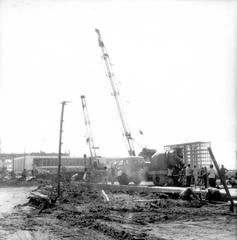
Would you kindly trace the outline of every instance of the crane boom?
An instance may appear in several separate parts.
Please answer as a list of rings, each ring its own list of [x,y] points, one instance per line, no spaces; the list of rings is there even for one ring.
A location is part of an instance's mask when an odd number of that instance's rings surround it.
[[[91,130],[90,120],[89,115],[87,108],[85,97],[86,96],[82,95],[81,98],[83,112],[85,124],[87,132],[88,135],[86,140],[88,144],[90,153],[92,159],[96,158],[97,154],[96,153],[96,149],[94,145],[94,142]]]
[[[126,120],[124,112],[122,109],[122,108],[119,91],[114,76],[112,69],[112,67],[109,56],[107,52],[104,44],[101,37],[100,31],[97,29],[95,29],[96,32],[98,36],[98,44],[102,51],[102,56],[104,60],[106,69],[107,71],[107,75],[110,81],[113,96],[114,96],[118,111],[122,125],[124,133],[123,135],[125,136],[127,144],[128,152],[130,156],[135,156],[135,149],[133,143],[133,139]]]

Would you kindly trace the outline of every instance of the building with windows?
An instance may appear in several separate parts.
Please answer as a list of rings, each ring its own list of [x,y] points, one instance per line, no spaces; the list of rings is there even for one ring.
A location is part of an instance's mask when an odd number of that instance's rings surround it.
[[[21,173],[24,169],[27,171],[36,170],[43,173],[44,172],[56,173],[58,169],[58,156],[52,156],[42,155],[44,156],[36,155],[37,156],[31,155],[28,155],[19,157],[13,159],[13,171],[17,174]],[[85,162],[85,158],[72,157],[68,156],[62,156],[61,159],[61,166],[66,170],[64,171],[75,172],[79,171],[84,170],[84,169],[86,165]]]
[[[207,148],[212,146],[210,142],[202,142],[198,141],[200,142],[192,142],[179,144],[169,145],[164,146],[164,149],[167,150],[171,150],[176,148],[180,148],[183,149],[183,157],[185,165],[189,164],[190,163],[192,167],[195,165],[198,167],[209,167],[209,166],[212,162],[212,161]]]

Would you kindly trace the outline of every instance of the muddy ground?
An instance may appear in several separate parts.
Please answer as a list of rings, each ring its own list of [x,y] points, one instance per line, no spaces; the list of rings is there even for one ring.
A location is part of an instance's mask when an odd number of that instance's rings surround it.
[[[209,240],[214,239],[236,239],[236,233],[237,219],[235,214],[230,213],[228,206],[212,204],[202,203],[195,201],[190,202],[186,201],[168,198],[163,194],[156,194],[117,192],[113,193],[107,192],[106,193],[110,201],[106,201],[106,197],[102,194],[100,190],[86,186],[80,187],[79,189],[72,186],[66,186],[63,195],[62,200],[51,204],[44,204],[34,201],[30,204],[19,205],[8,213],[5,212],[0,220],[0,239],[89,239],[146,239],[150,240],[155,239],[173,239],[178,240],[205,239]],[[45,186],[40,188],[36,191],[54,197],[55,191],[51,186]],[[29,192],[33,188],[28,188]]]

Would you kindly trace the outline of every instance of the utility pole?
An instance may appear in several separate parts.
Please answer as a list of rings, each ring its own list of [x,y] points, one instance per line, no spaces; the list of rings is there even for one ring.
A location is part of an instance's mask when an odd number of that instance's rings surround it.
[[[58,161],[58,182],[57,193],[57,197],[60,198],[61,194],[60,186],[61,170],[61,154],[62,140],[63,124],[64,109],[65,105],[69,102],[68,101],[64,101],[60,104],[62,104],[61,113],[60,126],[59,143]]]
[[[129,156],[135,156],[135,149],[133,144],[133,140],[134,140],[131,135],[131,133],[128,126],[122,106],[120,98],[120,94],[114,76],[112,69],[112,64],[111,64],[109,56],[107,52],[103,41],[102,40],[100,32],[98,29],[95,29],[96,32],[98,36],[98,44],[102,51],[102,57],[104,60],[107,72],[107,75],[110,81],[113,96],[114,96],[118,111],[119,115],[122,125],[124,133],[123,135],[124,135],[126,139]]]

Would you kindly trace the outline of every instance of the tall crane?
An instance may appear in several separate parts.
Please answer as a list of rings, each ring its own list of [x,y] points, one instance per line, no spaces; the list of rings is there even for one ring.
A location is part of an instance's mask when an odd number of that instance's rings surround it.
[[[112,69],[112,64],[111,64],[109,56],[107,52],[104,44],[101,37],[100,31],[97,29],[95,29],[96,32],[98,36],[98,44],[102,51],[102,58],[104,59],[105,65],[107,71],[107,75],[110,81],[113,96],[114,96],[118,111],[122,125],[124,133],[123,134],[126,139],[127,146],[128,150],[129,156],[135,156],[135,150],[133,142],[133,139],[130,132],[128,124],[126,120],[124,112],[122,108],[121,100],[120,99],[120,95],[114,75]]]
[[[89,147],[90,154],[91,158],[91,161],[97,157],[96,151],[96,147],[94,146],[94,142],[91,129],[89,114],[87,108],[85,97],[86,96],[82,95],[81,98],[83,112],[85,124],[87,132],[87,138],[86,140]]]

